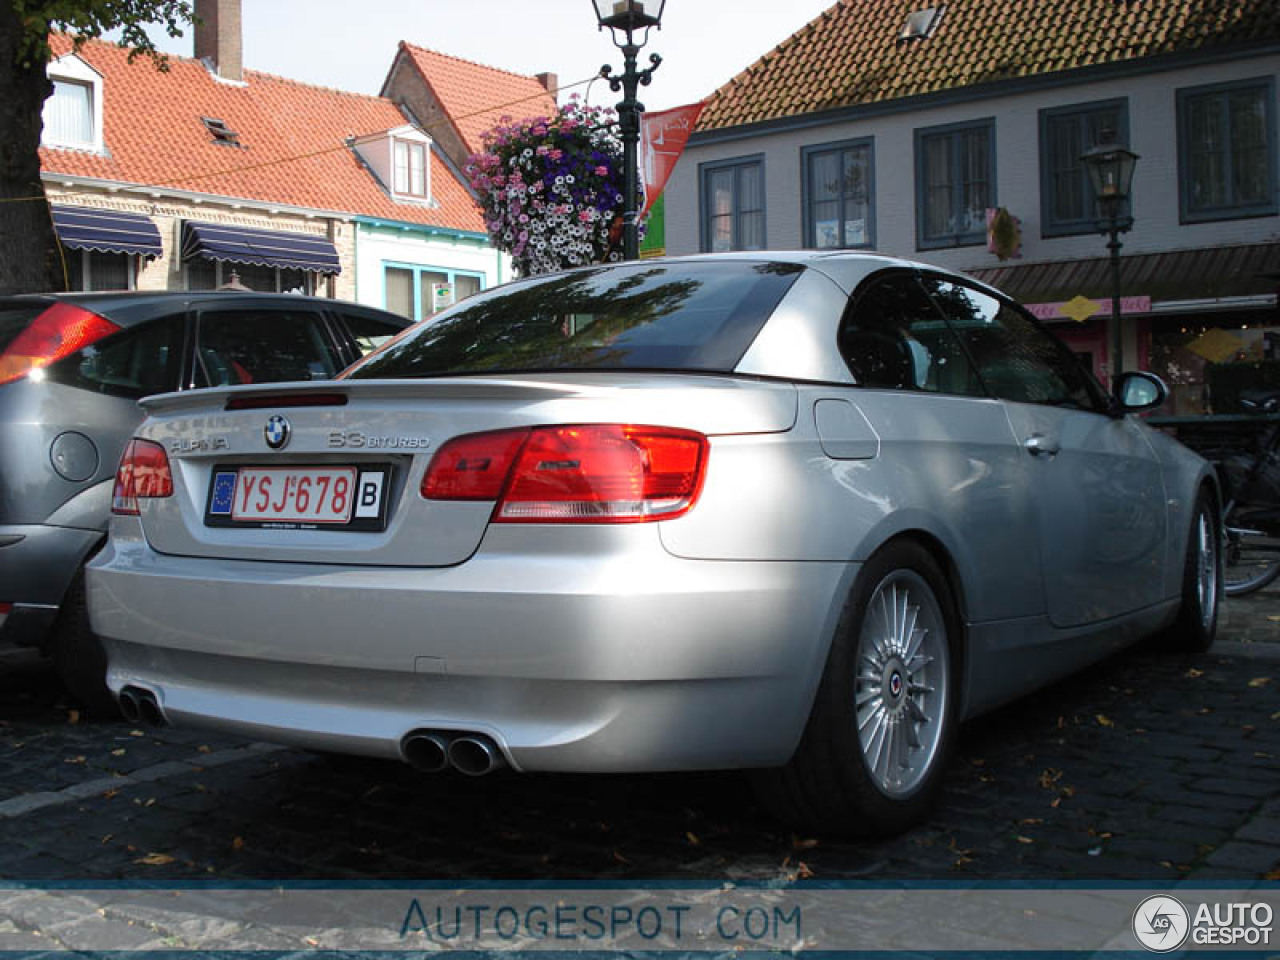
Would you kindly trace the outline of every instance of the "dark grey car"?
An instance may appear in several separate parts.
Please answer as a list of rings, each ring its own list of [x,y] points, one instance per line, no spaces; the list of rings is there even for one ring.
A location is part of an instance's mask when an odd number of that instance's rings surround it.
[[[132,292],[40,295],[0,298],[0,647],[35,646],[52,657],[67,687],[90,709],[115,709],[103,683],[105,660],[86,623],[81,569],[105,540],[114,474],[123,449],[143,417],[136,401],[151,394],[209,386],[327,379],[409,324],[404,318],[353,303],[291,295],[225,292],[203,294]]]

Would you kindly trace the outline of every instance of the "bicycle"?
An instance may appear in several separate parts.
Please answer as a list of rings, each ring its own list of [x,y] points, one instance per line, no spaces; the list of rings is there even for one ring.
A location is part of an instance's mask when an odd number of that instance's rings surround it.
[[[1215,462],[1226,501],[1223,511],[1223,552],[1225,564],[1224,591],[1227,596],[1243,596],[1260,590],[1280,578],[1280,422],[1269,422],[1258,435],[1251,451],[1227,456]],[[1250,414],[1280,414],[1280,390],[1241,392],[1241,404]]]

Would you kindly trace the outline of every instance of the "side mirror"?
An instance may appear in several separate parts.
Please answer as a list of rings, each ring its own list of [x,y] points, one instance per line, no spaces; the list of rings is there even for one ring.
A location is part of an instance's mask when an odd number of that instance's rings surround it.
[[[1162,380],[1154,374],[1138,371],[1131,371],[1120,374],[1115,385],[1112,401],[1113,413],[1118,416],[1129,413],[1151,410],[1161,406],[1168,397],[1168,391]]]

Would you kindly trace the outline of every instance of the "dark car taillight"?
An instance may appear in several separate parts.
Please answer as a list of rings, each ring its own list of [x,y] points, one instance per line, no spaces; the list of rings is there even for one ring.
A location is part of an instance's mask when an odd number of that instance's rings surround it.
[[[669,519],[687,512],[696,500],[705,474],[709,446],[706,437],[693,431],[636,425],[593,424],[585,425],[533,427],[462,436],[449,441],[436,453],[421,483],[422,497],[435,500],[498,500],[492,520],[505,523],[626,523]]]
[[[122,457],[116,476],[112,502],[112,513],[120,515],[139,515],[138,499],[167,498],[173,495],[172,475],[167,455],[161,445],[151,441],[135,438],[130,441]]]
[[[44,367],[74,353],[95,342],[120,330],[116,324],[75,304],[56,302],[37,316],[30,324],[10,342],[0,355],[0,386],[28,375],[32,370]]]

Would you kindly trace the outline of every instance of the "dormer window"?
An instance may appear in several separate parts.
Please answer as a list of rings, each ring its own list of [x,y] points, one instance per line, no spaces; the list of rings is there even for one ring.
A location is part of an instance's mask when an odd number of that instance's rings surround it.
[[[426,199],[428,195],[426,169],[426,144],[397,139],[394,142],[394,181],[393,188],[396,193]]]
[[[45,147],[103,152],[102,123],[102,76],[77,56],[70,54],[48,65],[48,72],[54,91],[44,104],[42,143]]]
[[[229,128],[223,120],[209,117],[201,117],[204,125],[213,138],[214,143],[236,147],[245,147],[238,140],[239,134]]]
[[[413,124],[405,125],[358,138],[350,137],[346,142],[394,202],[409,204],[432,204],[431,181],[431,138]]]

